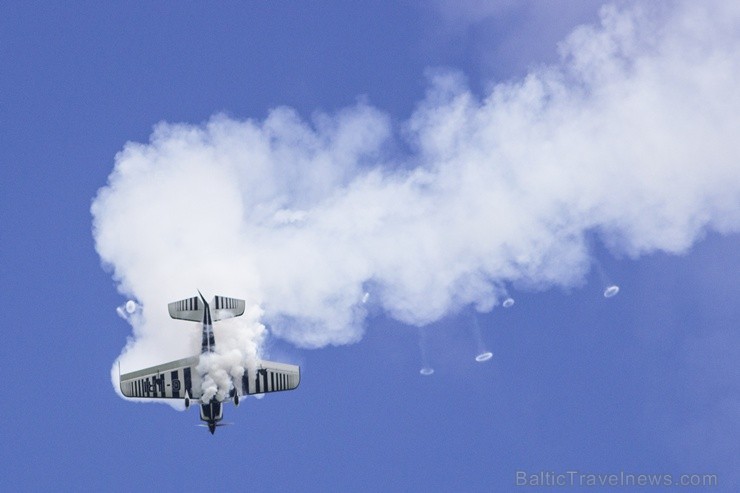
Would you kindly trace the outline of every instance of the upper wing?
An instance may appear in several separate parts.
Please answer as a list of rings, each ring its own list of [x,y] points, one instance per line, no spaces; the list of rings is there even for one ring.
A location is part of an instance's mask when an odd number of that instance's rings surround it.
[[[120,377],[120,388],[123,395],[127,397],[154,398],[165,398],[184,399],[186,390],[190,397],[196,399],[200,397],[200,389],[199,378],[196,368],[199,360],[198,356],[178,360],[122,375]]]
[[[240,395],[247,395],[289,390],[297,388],[300,382],[300,368],[296,365],[287,364],[262,360],[254,373],[246,369],[242,379],[242,383],[240,391]]]

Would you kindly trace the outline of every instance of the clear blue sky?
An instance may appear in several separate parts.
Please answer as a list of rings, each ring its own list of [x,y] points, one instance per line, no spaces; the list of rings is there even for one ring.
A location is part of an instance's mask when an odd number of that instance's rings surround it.
[[[5,2],[0,19],[0,285],[6,316],[0,364],[4,393],[0,406],[0,487],[37,490],[171,491],[209,488],[266,491],[511,491],[518,471],[578,471],[582,473],[717,474],[722,492],[740,488],[740,384],[739,235],[707,231],[681,256],[655,251],[633,258],[618,246],[607,247],[599,234],[589,236],[590,249],[608,278],[622,287],[617,297],[603,298],[604,282],[595,270],[571,287],[543,289],[523,283],[508,286],[516,305],[477,315],[483,343],[495,356],[481,364],[468,306],[426,326],[427,358],[436,373],[422,378],[418,329],[395,320],[379,308],[366,319],[364,338],[355,344],[304,350],[276,337],[268,341],[270,354],[303,365],[300,389],[226,407],[226,420],[235,423],[212,436],[197,426],[197,411],[177,412],[167,406],[126,402],[111,389],[110,370],[132,330],[114,311],[125,300],[95,249],[89,205],[112,171],[116,155],[128,141],[146,142],[158,121],[198,124],[221,112],[237,119],[264,119],[272,108],[289,105],[308,121],[316,111],[332,113],[365,99],[401,129],[426,95],[429,69],[450,68],[464,73],[471,92],[481,98],[493,83],[521,79],[530,69],[558,61],[557,43],[580,23],[598,23],[599,2],[508,5],[487,9],[474,0],[457,9],[429,2],[229,2],[205,7],[196,2],[122,3]]]

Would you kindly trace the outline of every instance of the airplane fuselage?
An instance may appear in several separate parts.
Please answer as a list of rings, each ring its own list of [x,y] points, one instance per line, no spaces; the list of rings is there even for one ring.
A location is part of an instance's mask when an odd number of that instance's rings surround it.
[[[201,403],[200,416],[201,420],[206,423],[211,434],[214,434],[219,422],[223,419],[223,405],[214,395],[208,403]],[[210,308],[203,295],[199,293],[204,305],[202,325],[202,338],[201,355],[215,352],[215,338],[213,333],[212,320]]]
[[[200,414],[201,420],[206,423],[211,434],[214,434],[216,428],[223,417],[223,404],[214,397],[206,404],[201,404]]]

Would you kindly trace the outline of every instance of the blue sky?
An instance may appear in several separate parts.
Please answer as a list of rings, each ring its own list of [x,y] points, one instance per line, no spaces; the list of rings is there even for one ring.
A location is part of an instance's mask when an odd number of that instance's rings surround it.
[[[116,6],[10,3],[0,21],[1,288],[10,324],[0,358],[7,396],[2,400],[0,484],[26,489],[186,490],[211,486],[269,491],[505,491],[514,489],[517,472],[717,474],[722,492],[739,487],[740,399],[738,282],[740,236],[737,145],[724,138],[739,129],[734,92],[722,92],[738,73],[737,37],[722,38],[739,18],[725,3],[716,25],[673,2],[632,17],[613,16],[599,28],[599,2],[495,3],[468,1],[455,8],[440,3],[386,2],[299,4],[121,4]],[[91,203],[126,157],[118,154],[129,142],[143,143],[142,152],[160,152],[149,138],[159,122],[181,123],[208,142],[231,136],[247,118],[301,161],[301,168],[280,168],[268,154],[266,177],[276,181],[289,171],[298,185],[277,212],[297,219],[274,228],[244,220],[251,255],[224,279],[156,268],[183,253],[220,254],[210,243],[174,248],[144,226],[148,211],[160,210],[156,197],[135,195],[137,182],[116,189],[134,226],[101,219],[111,243],[93,237]],[[216,294],[261,298],[271,335],[262,337],[264,355],[302,366],[300,389],[226,407],[228,426],[212,436],[196,426],[197,412],[123,401],[111,386],[110,372],[133,330],[114,310],[132,296],[153,312],[156,302],[192,295],[201,281]],[[449,241],[424,211],[413,217],[388,208],[388,240],[360,256],[353,247],[366,243],[365,230],[354,229],[357,189],[373,198],[403,187],[414,170],[428,170],[439,213],[461,208],[448,236],[475,239],[480,249]],[[492,188],[485,178],[443,181],[475,160],[481,150],[492,151],[525,186]],[[673,45],[641,39],[643,21],[694,35],[700,65],[695,73],[667,50]],[[348,237],[332,252],[337,271],[318,276],[272,244],[287,234],[322,266],[321,247],[345,231]],[[467,209],[479,192],[482,201],[498,193],[519,204],[508,222]],[[614,202],[589,196],[605,182],[593,169],[607,169],[600,147],[618,155],[624,173],[607,174]],[[346,324],[345,294],[357,288],[370,293],[370,304]],[[653,122],[650,135],[630,154],[630,122]],[[574,119],[578,117],[598,145],[558,131]],[[666,73],[673,82],[659,87],[666,100],[640,99]],[[161,196],[212,209],[197,194],[168,196],[163,187]],[[482,364],[472,318],[477,317],[482,343],[495,357]],[[557,44],[583,23],[595,26],[571,37],[562,62]],[[576,192],[553,176],[586,177]],[[226,129],[202,130],[213,114],[221,114]],[[614,299],[601,296],[607,280],[622,287]],[[522,155],[541,165],[541,172],[516,174],[527,167]],[[408,239],[431,231],[426,249]],[[509,310],[499,306],[505,291],[517,300]],[[503,232],[516,255],[497,249]],[[166,126],[164,144],[177,142],[177,132]],[[408,204],[431,199],[414,188]],[[299,123],[284,115],[276,107],[292,107]],[[244,193],[250,198],[264,191],[252,183]],[[522,82],[527,75],[543,83],[533,89]],[[285,194],[278,184],[266,207]],[[431,377],[418,374],[424,364],[436,369]],[[367,175],[382,169],[379,188]],[[623,19],[635,19],[635,34],[624,26]],[[192,272],[205,269],[193,254]],[[218,246],[232,240],[215,232]],[[671,22],[672,14],[695,23]],[[573,142],[574,153],[557,154]]]

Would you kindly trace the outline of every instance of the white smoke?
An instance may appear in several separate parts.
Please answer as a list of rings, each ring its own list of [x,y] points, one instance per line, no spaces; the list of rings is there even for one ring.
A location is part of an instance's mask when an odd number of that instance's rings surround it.
[[[128,300],[127,302],[117,307],[116,310],[117,313],[120,317],[133,325],[135,323],[132,319],[140,315],[141,311],[139,305],[133,300]]]
[[[459,73],[438,71],[431,77],[429,93],[406,123],[394,128],[389,117],[363,101],[334,115],[319,114],[307,123],[289,108],[277,108],[263,121],[238,121],[220,115],[201,125],[159,123],[148,144],[128,143],[116,157],[115,168],[92,205],[96,249],[112,271],[122,293],[141,301],[144,308],[121,360],[130,369],[195,354],[200,334],[190,325],[168,319],[166,303],[193,295],[196,287],[208,293],[245,298],[253,308],[246,317],[214,325],[221,356],[208,363],[213,381],[203,383],[213,394],[227,391],[226,376],[236,376],[236,366],[255,358],[267,321],[275,334],[305,348],[359,341],[366,312],[371,305],[408,324],[425,325],[469,304],[486,312],[505,299],[507,284],[536,289],[579,284],[591,266],[587,237],[598,236],[613,252],[636,257],[656,250],[682,254],[709,230],[727,233],[740,230],[740,10],[735,2],[685,2],[657,12],[603,8],[600,26],[580,26],[561,45],[562,62],[532,71],[524,80],[494,86],[482,99],[471,93]],[[393,152],[399,138],[413,150],[407,157]]]

